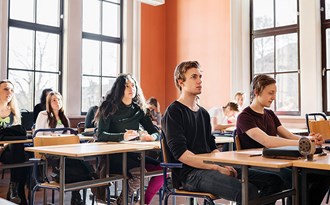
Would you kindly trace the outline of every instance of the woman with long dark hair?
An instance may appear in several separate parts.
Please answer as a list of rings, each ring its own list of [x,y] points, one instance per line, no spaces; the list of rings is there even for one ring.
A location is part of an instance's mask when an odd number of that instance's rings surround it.
[[[50,88],[47,88],[43,90],[40,98],[40,103],[38,103],[38,104],[34,106],[33,115],[33,122],[35,123],[39,113],[40,112],[44,110],[46,110],[46,98],[49,92],[54,91]]]
[[[124,140],[126,141],[131,140],[137,137],[142,141],[152,141],[159,140],[159,133],[153,124],[149,116],[146,115],[146,103],[142,91],[132,76],[128,74],[123,74],[118,76],[110,91],[106,95],[105,99],[100,106],[96,115],[96,119],[98,123],[98,141],[111,141],[118,142]],[[129,188],[128,195],[130,196],[139,188],[140,182],[140,176],[139,172],[140,168],[140,155],[136,153],[129,153],[127,157],[127,169],[129,178],[128,182]],[[145,193],[145,204],[150,204],[153,197],[163,184],[163,180],[162,176],[152,177]],[[110,173],[122,173],[122,154],[110,155]],[[159,170],[163,169],[159,165],[158,161],[150,157],[146,157],[146,168],[148,171]],[[122,193],[117,200],[117,204],[122,204]],[[138,132],[141,125],[145,131],[143,132]]]

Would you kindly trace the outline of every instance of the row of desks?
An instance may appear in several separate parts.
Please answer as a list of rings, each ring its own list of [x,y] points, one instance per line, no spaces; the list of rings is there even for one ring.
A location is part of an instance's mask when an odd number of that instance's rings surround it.
[[[26,151],[59,156],[60,158],[60,192],[59,196],[60,204],[64,204],[64,192],[67,191],[79,188],[85,188],[94,184],[104,183],[109,182],[113,180],[112,178],[103,179],[102,181],[98,180],[81,182],[77,183],[73,183],[68,185],[65,184],[65,158],[69,157],[76,158],[84,158],[94,156],[107,155],[121,153],[124,155],[123,160],[123,170],[127,169],[126,167],[127,153],[132,152],[140,152],[143,159],[147,150],[160,149],[160,144],[158,141],[154,142],[148,142],[131,141],[127,142],[116,143],[112,142],[104,143],[106,142],[87,143],[77,144],[61,145],[51,146],[29,147],[25,148]],[[216,139],[217,143],[233,143],[233,139],[226,137],[219,137]],[[144,170],[145,165],[143,160],[141,160],[141,178],[143,179],[145,175]],[[144,202],[144,193],[140,192],[141,196],[140,197],[142,205]],[[127,187],[125,182],[123,185],[123,193],[126,194]],[[88,140],[93,137],[81,137],[82,140]],[[141,187],[144,187],[144,180],[141,180]],[[126,173],[123,173],[123,178],[126,179],[127,178]],[[18,142],[8,141],[10,143],[20,143]],[[125,201],[128,197],[123,197]],[[25,143],[30,141],[24,141]]]
[[[305,169],[317,171],[324,170],[323,174],[330,174],[330,157],[328,152],[326,156],[315,156],[313,161],[307,161],[304,159],[291,160],[281,159],[275,159],[265,158],[261,156],[262,150],[260,149],[255,149],[251,150],[233,151],[226,152],[203,154],[199,154],[195,156],[195,159],[198,158],[202,160],[206,163],[212,163],[239,166],[242,168],[242,204],[254,204],[248,201],[248,168],[251,167],[256,167],[256,168],[276,170],[283,168],[292,168],[292,184],[293,189],[286,191],[280,194],[287,196],[290,195],[294,195],[293,200],[293,204],[307,204],[308,202],[306,197],[308,196],[307,191],[307,186],[306,175],[303,175],[303,183],[301,186],[304,200],[299,203],[298,188],[298,169],[305,170]],[[260,201],[255,203],[256,204],[260,204]]]
[[[140,152],[143,159],[145,156],[145,151],[154,149],[154,146],[150,145],[125,144],[97,142],[98,143],[84,143],[78,144],[60,145],[52,146],[30,147],[25,148],[26,151],[35,152],[46,154],[55,155],[60,157],[60,176],[59,199],[59,204],[64,204],[64,195],[65,191],[68,191],[90,187],[94,185],[98,185],[103,183],[109,183],[115,179],[108,177],[101,179],[95,180],[91,180],[80,182],[75,183],[65,184],[65,160],[67,157],[78,158],[82,159],[87,157],[94,156],[107,155],[121,153],[123,154],[123,170],[127,169],[126,165],[127,159],[127,153],[132,152]],[[127,204],[127,184],[123,182],[124,204]],[[143,179],[145,174],[144,170],[145,164],[144,160],[141,160],[141,178]],[[140,197],[143,204],[144,202],[144,194],[142,191]],[[123,172],[122,177],[123,179],[127,179],[126,172]],[[140,186],[144,188],[144,180],[141,180]]]
[[[298,200],[298,192],[294,192],[297,190],[297,168],[303,168],[330,171],[330,156],[316,156],[312,162],[301,159],[299,160],[289,160],[264,158],[261,156],[255,156],[257,154],[261,154],[261,150],[244,150],[242,151],[234,151],[209,154],[200,154],[196,156],[208,163],[215,163],[236,165],[242,167],[242,204],[250,204],[247,197],[248,195],[248,167],[254,167],[266,169],[277,169],[289,167],[292,167],[293,173],[293,189],[289,190],[288,194],[295,194],[295,204],[299,204]],[[124,153],[123,170],[126,170],[126,154],[130,152],[140,152],[143,158],[145,156],[144,152],[147,150],[157,149],[161,148],[159,142],[145,142],[131,141],[133,142],[111,143],[103,143],[105,142],[62,145],[38,147],[30,147],[26,148],[26,151],[35,152],[60,156],[61,167],[60,176],[60,204],[64,204],[64,192],[79,187],[87,187],[96,184],[111,181],[114,179],[109,178],[96,181],[78,182],[80,183],[66,185],[64,184],[65,178],[64,172],[65,168],[65,157],[82,158],[93,156],[106,155],[118,153]],[[233,138],[227,137],[216,137],[216,143],[233,143]],[[19,140],[3,142],[1,143],[27,143],[32,141],[30,140]],[[141,160],[141,178],[144,178],[144,160]],[[126,183],[123,183],[123,190],[125,195],[127,188]],[[141,203],[144,203],[144,195],[141,191]],[[144,180],[141,180],[141,187],[144,187]],[[123,173],[123,179],[127,178],[126,173]],[[303,201],[300,204],[307,203]],[[128,198],[124,197],[124,201]],[[87,138],[83,140],[91,139]],[[251,157],[252,154],[255,157]]]

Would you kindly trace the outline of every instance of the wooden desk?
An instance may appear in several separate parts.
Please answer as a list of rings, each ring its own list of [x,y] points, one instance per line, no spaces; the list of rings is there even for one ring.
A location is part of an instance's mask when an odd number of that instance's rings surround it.
[[[195,155],[195,158],[202,160],[206,163],[226,164],[240,166],[242,169],[242,205],[255,204],[260,204],[264,200],[270,197],[263,197],[255,201],[249,202],[248,197],[248,167],[255,167],[265,169],[272,169],[276,170],[281,168],[292,167],[292,160],[273,159],[265,158],[261,156],[257,156],[251,157],[251,155],[256,155],[261,154],[262,151],[260,150],[251,150],[233,151],[216,153],[200,154]],[[293,189],[287,190],[282,192],[273,197],[279,198],[278,199],[282,198],[286,196],[290,196],[295,194],[294,204],[297,203],[297,195],[295,190],[297,190],[297,170],[293,167]]]
[[[307,174],[311,173],[325,175],[330,175],[330,156],[328,151],[324,151],[328,154],[325,156],[320,156],[314,155],[314,160],[312,161],[308,161],[304,159],[297,160],[293,161],[293,166],[301,169],[301,194],[302,192],[301,200],[301,204],[303,205],[307,205],[309,201],[308,185],[307,180]]]
[[[153,149],[157,149],[155,150],[161,149],[160,145],[160,141],[145,142],[137,141],[122,141],[119,143],[126,144],[131,144],[140,146],[141,145],[145,145],[153,147]]]
[[[78,135],[80,140],[87,141],[93,140],[95,138],[92,136],[86,136],[79,134]]]
[[[215,140],[216,144],[220,144],[229,143],[229,151],[233,151],[233,147],[234,141],[233,137],[225,137],[217,136],[219,137],[215,137]]]
[[[112,181],[113,179],[110,177],[103,179],[91,180],[80,182],[65,184],[65,158],[68,157],[81,158],[91,156],[107,155],[111,154],[122,153],[123,155],[123,170],[125,170],[127,170],[127,152],[141,152],[142,159],[145,157],[145,150],[150,150],[154,148],[152,146],[131,144],[107,143],[99,143],[88,143],[78,144],[60,145],[52,146],[30,147],[25,148],[26,151],[35,152],[46,154],[55,155],[60,157],[60,184],[59,203],[62,205],[64,204],[64,192],[67,191],[84,188],[87,188],[93,185]],[[124,203],[127,204],[127,183],[123,183]],[[141,179],[144,179],[145,171],[144,173],[145,161],[141,160]],[[141,204],[144,204],[144,193],[145,192],[141,191]],[[126,181],[127,175],[125,171],[124,171],[123,177]],[[141,187],[144,187],[144,180],[141,180]]]
[[[294,134],[301,135],[308,135],[308,129],[306,128],[288,128],[288,132],[289,131]]]
[[[0,144],[12,144],[27,143],[32,143],[32,139],[27,139],[25,140],[19,140],[5,141],[0,141]]]

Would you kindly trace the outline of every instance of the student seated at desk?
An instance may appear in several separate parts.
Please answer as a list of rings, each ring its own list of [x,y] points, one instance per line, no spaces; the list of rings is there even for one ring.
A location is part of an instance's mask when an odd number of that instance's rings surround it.
[[[143,126],[147,133],[140,134],[140,140],[145,141],[152,141],[159,140],[159,133],[153,124],[149,116],[146,115],[146,103],[141,89],[137,84],[134,78],[128,74],[123,74],[118,76],[111,89],[100,106],[97,114],[96,115],[96,121],[98,125],[98,141],[111,141],[118,142],[124,140],[129,141],[139,136],[137,130],[139,130],[139,125]],[[128,196],[131,196],[139,188],[140,182],[140,155],[136,153],[128,153],[127,158],[127,170],[130,177],[128,180]],[[163,184],[163,176],[157,176],[150,179],[148,187],[145,193],[145,204],[150,204],[153,197],[161,187]],[[114,154],[109,156],[110,173],[115,173],[122,174],[122,154]],[[162,170],[159,164],[159,162],[152,158],[146,156],[146,167],[147,171],[151,171]],[[122,199],[123,195],[122,193],[116,202],[118,205],[122,205]]]
[[[85,122],[85,128],[95,128],[96,126],[95,119],[95,115],[97,112],[99,105],[95,105],[91,107],[90,107],[86,115]],[[101,104],[103,102],[104,98],[104,96],[102,96],[102,98],[100,100],[99,104]]]
[[[235,126],[235,122],[231,119],[234,119],[235,114],[239,111],[238,108],[238,104],[234,102],[228,102],[226,106],[218,107],[214,107],[209,110],[209,112],[211,120],[212,131],[223,131],[227,128],[233,126]]]
[[[237,133],[240,141],[241,149],[286,146],[298,146],[298,143],[300,136],[292,134],[286,128],[282,126],[278,118],[272,110],[268,109],[276,98],[276,80],[268,76],[263,74],[255,77],[251,83],[251,98],[252,102],[251,105],[244,109],[237,119]],[[308,204],[321,204],[322,201],[330,185],[330,177],[311,174],[308,177],[310,201]],[[282,169],[280,175],[286,183],[286,188],[291,188],[291,171],[287,169]],[[318,134],[310,134],[315,138],[316,144],[321,145],[324,141],[322,137]],[[300,194],[306,194],[305,192]]]
[[[69,121],[65,114],[64,115],[64,110],[62,104],[62,97],[60,93],[55,91],[51,91],[47,96],[46,101],[46,110],[40,112],[37,118],[36,123],[35,130],[41,129],[56,128],[64,128],[69,127]],[[67,159],[66,162],[66,182],[75,182],[87,180],[92,179],[93,171],[92,167],[86,162],[81,160],[73,159]],[[80,195],[79,190],[77,191],[72,191],[71,205],[82,205],[83,201]],[[55,168],[59,162],[57,158],[51,158],[47,161],[52,165],[54,173],[59,174],[57,169]],[[74,173],[74,170],[85,170],[87,171],[78,173],[88,173],[84,176],[79,176],[67,175],[69,173]],[[51,132],[38,132],[36,135],[38,136],[43,135],[51,135]],[[70,179],[74,177],[74,181]],[[57,178],[54,179],[57,180]]]
[[[235,101],[238,105],[238,110],[239,114],[244,108],[245,102],[245,93],[241,92],[236,92],[235,96],[234,97]]]
[[[161,125],[161,120],[162,116],[160,110],[160,105],[157,99],[153,97],[152,97],[147,100],[147,114],[151,119],[154,125],[156,125],[159,129]]]
[[[40,98],[40,103],[38,103],[38,104],[34,106],[33,115],[33,122],[35,123],[39,113],[44,110],[46,110],[46,98],[49,92],[53,91],[51,88],[47,88],[42,91],[42,94]]]
[[[0,83],[0,129],[21,123],[21,117],[16,98],[14,94],[14,85],[8,80],[2,80]],[[7,200],[11,201],[17,204],[23,205],[27,204],[25,193],[25,184],[27,180],[29,172],[29,167],[21,167],[19,168],[14,168],[10,169],[10,180],[9,189],[7,195]],[[10,144],[4,148],[0,148],[0,159],[1,163],[10,164],[22,163],[28,160],[28,154],[24,150],[24,144]]]
[[[240,178],[241,176],[241,169],[236,169],[230,166],[221,166],[214,164],[209,164],[205,163],[201,160],[196,160],[194,156],[196,154],[220,152],[216,147],[214,137],[211,133],[210,117],[207,111],[196,103],[196,96],[201,94],[202,84],[202,76],[199,63],[196,61],[181,62],[175,69],[174,75],[176,86],[180,91],[180,97],[168,107],[162,120],[162,135],[166,141],[167,145],[172,156],[170,156],[170,162],[175,162],[179,161],[183,163],[183,169],[172,169],[172,181],[175,188],[182,186],[184,190],[210,193],[214,195],[232,201],[236,201],[239,205],[241,202],[242,194]],[[283,183],[280,177],[274,174],[252,169],[249,169],[249,182],[248,186],[249,194],[249,200],[275,193],[281,191]]]

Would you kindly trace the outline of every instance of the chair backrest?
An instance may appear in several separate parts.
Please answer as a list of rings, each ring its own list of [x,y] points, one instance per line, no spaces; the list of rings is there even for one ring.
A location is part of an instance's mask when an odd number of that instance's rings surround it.
[[[27,130],[31,130],[34,123],[33,120],[33,112],[31,112],[25,109],[22,109],[21,112],[21,123],[25,128]]]
[[[65,135],[51,136],[52,135],[38,136],[34,137],[33,142],[34,146],[48,146],[55,145],[74,144],[79,144],[80,142],[79,136],[70,134],[69,135]],[[35,153],[35,158],[41,158],[41,156],[39,153]]]
[[[235,135],[235,143],[237,152],[239,150],[241,150],[241,146],[240,141],[238,135]]]
[[[160,141],[161,149],[163,161],[165,163],[169,163],[169,160],[167,154],[167,149],[166,151],[167,147],[166,142],[164,138],[162,137],[161,136]]]
[[[84,132],[85,128],[85,122],[79,122],[77,125],[77,131],[79,135],[81,133]]]
[[[76,135],[77,133],[74,129],[66,127],[64,128],[52,128],[38,129],[33,132],[33,134],[32,138],[34,138],[38,132],[57,132],[62,131],[63,133],[68,131],[72,134]]]
[[[78,135],[77,137],[77,132],[71,128],[48,128],[44,129],[41,129],[35,130],[32,137],[33,139],[33,146],[44,146],[57,145],[72,144],[76,144],[80,143],[80,140]],[[35,135],[39,132],[55,132],[57,131],[61,131],[65,132],[66,131],[70,131],[71,134],[63,134],[49,135],[37,136]],[[35,153],[35,158],[41,158],[41,156],[39,153]]]
[[[330,139],[330,123],[325,114],[321,112],[322,113],[312,113],[306,114],[306,123],[309,134],[311,132],[317,133],[320,133],[323,137],[326,140]],[[314,118],[311,118],[312,117]]]

